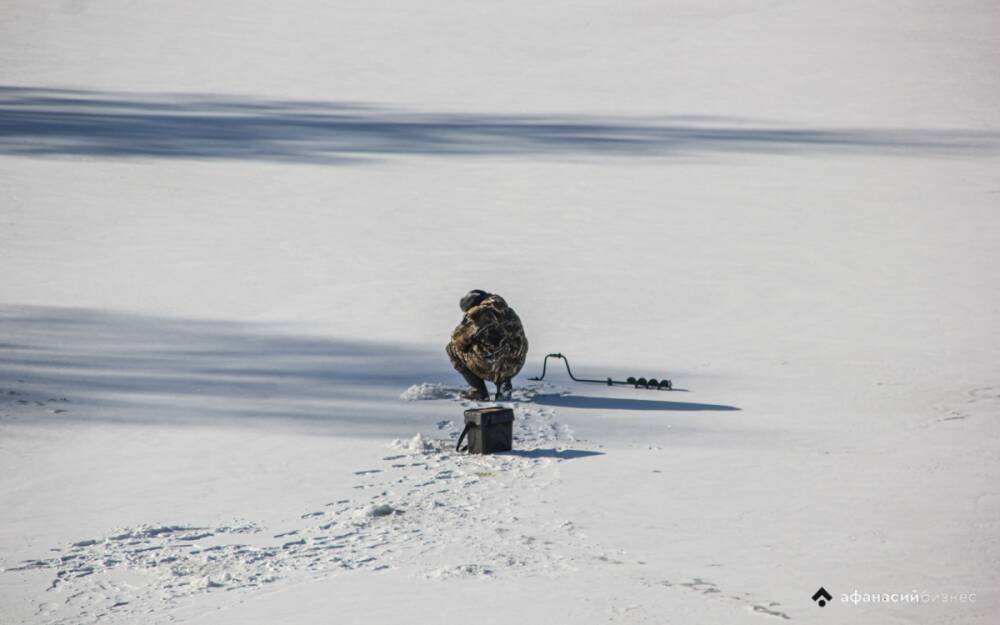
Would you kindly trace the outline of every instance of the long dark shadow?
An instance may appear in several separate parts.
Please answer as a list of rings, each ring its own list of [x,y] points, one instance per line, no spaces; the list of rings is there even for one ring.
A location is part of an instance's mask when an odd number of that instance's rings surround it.
[[[137,94],[10,86],[0,87],[0,152],[40,157],[70,155],[110,158],[232,159],[332,164],[349,164],[396,156],[529,156],[559,158],[631,156],[636,157],[701,157],[739,153],[807,153],[828,152],[905,154],[909,155],[994,153],[998,144],[996,133],[964,130],[793,127],[751,120],[703,116],[678,116],[655,118],[620,118],[567,115],[502,115],[407,111],[350,102],[298,101],[207,95]]]
[[[334,337],[291,335],[264,324],[194,320],[69,308],[0,306],[0,417],[13,416],[23,422],[60,424],[93,421],[175,425],[272,423],[276,421],[314,426],[343,434],[411,435],[427,423],[419,408],[398,398],[409,385],[421,382],[457,382],[443,351],[408,345],[343,339]]]
[[[562,460],[566,460],[604,455],[604,453],[595,451],[570,449],[536,449],[532,450],[515,450],[508,452],[504,452],[504,455],[512,455],[527,458],[549,458]]]
[[[532,401],[539,404],[562,407],[587,409],[622,410],[663,411],[730,411],[741,410],[737,407],[728,405],[670,401],[569,395],[544,394],[535,396]]]

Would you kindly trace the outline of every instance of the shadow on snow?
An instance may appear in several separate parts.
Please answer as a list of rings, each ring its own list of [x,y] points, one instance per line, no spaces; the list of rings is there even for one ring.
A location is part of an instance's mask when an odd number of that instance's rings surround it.
[[[543,394],[534,396],[532,401],[538,404],[561,407],[601,410],[631,410],[654,411],[730,411],[741,410],[737,407],[728,405],[639,399],[569,395]]]
[[[0,148],[4,153],[34,156],[79,155],[112,158],[142,158],[230,159],[345,164],[393,156],[534,156],[554,158],[577,158],[619,156],[692,157],[742,153],[805,153],[830,152],[916,154],[962,154],[996,150],[995,134],[957,130],[941,130],[790,127],[750,120],[702,116],[678,116],[654,118],[617,118],[563,115],[534,116],[406,111],[349,102],[282,101],[259,98],[203,95],[141,94],[0,86]]]
[[[70,308],[19,306],[0,306],[0,415],[6,422],[49,423],[112,422],[142,424],[214,425],[277,422],[309,426],[340,435],[406,435],[427,428],[429,408],[440,412],[441,406],[400,400],[400,393],[412,384],[428,381],[454,383],[457,377],[441,348],[288,334],[272,325],[170,318]],[[541,405],[601,410],[692,411],[739,410],[733,406],[684,402],[545,394],[530,400]],[[592,452],[535,450],[532,457],[575,458]]]
[[[167,318],[67,308],[0,306],[0,413],[24,414],[24,410],[10,411],[18,403],[33,410],[29,421],[58,423],[96,421],[156,424],[221,424],[284,421],[335,429],[337,434],[407,435],[427,425],[426,407],[399,400],[399,394],[411,384],[426,381],[454,381],[455,376],[443,351],[404,345],[284,334],[269,325]]]
[[[527,458],[549,458],[562,460],[566,460],[604,455],[604,453],[595,451],[568,449],[536,449],[532,450],[515,450],[508,452],[503,452],[503,455],[512,455]]]

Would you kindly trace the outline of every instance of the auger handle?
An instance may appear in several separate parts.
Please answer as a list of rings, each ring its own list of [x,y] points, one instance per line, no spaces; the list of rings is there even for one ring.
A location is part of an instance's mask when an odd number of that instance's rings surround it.
[[[540,376],[534,377],[529,378],[529,380],[536,381],[541,381],[545,377],[548,359],[551,357],[562,359],[566,358],[560,353],[553,353],[546,355],[543,361],[543,368]],[[567,370],[568,368],[568,360],[567,362]]]
[[[630,377],[627,381],[622,381],[614,380],[609,377],[604,380],[588,379],[577,378],[573,374],[568,361],[568,358],[560,353],[552,353],[545,356],[543,362],[543,368],[540,376],[528,378],[529,380],[536,381],[541,381],[545,377],[547,369],[547,362],[549,358],[557,358],[564,361],[569,376],[572,380],[577,382],[598,383],[606,384],[611,387],[616,384],[632,386],[637,389],[642,388],[661,390],[673,390],[673,385],[671,380],[665,379],[658,381],[652,378],[648,381],[644,378],[635,379]]]

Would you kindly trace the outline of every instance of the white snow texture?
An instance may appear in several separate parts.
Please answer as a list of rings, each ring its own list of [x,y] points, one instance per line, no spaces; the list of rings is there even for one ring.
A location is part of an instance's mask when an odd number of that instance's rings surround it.
[[[9,0],[0,16],[0,625],[266,625],[478,623],[667,624],[843,623],[992,625],[1000,612],[1000,298],[994,274],[1000,257],[1000,2],[911,0],[478,2],[183,0]],[[506,405],[515,411],[513,452],[482,457],[454,451],[467,409],[498,403],[468,401],[443,349],[470,289],[501,293],[523,320],[531,351]],[[535,382],[549,353],[564,353],[578,378],[672,378],[671,391],[572,382],[557,358]],[[821,586],[832,596],[823,608],[811,598]]]

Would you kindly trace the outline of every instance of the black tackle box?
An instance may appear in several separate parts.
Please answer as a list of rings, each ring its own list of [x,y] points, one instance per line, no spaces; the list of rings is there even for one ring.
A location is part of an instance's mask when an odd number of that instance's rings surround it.
[[[465,426],[462,436],[468,436],[468,453],[488,454],[512,450],[514,413],[512,409],[501,407],[489,407],[464,410]],[[457,446],[461,446],[461,436]]]

